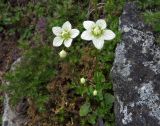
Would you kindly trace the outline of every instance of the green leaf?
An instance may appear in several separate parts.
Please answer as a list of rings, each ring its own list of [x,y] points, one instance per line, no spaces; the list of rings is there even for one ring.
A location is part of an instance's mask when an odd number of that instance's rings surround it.
[[[109,106],[113,106],[112,105],[115,99],[114,96],[108,93],[106,93],[104,97],[105,101],[105,105]]]
[[[94,75],[94,79],[95,83],[101,83],[105,81],[105,78],[102,72],[95,72]]]
[[[4,31],[3,30],[3,27],[0,26],[0,32]]]
[[[89,115],[88,118],[88,122],[93,125],[96,123],[96,115]]]
[[[86,102],[86,103],[82,105],[79,112],[80,116],[86,116],[90,111],[90,103]]]

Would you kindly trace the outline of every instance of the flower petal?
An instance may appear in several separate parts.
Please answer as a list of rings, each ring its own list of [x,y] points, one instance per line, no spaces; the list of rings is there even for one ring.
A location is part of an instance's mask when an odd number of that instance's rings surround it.
[[[70,31],[72,27],[70,22],[68,21],[67,21],[63,24],[62,29],[69,31]]]
[[[95,26],[95,23],[92,21],[85,21],[84,20],[83,25],[86,30],[91,30],[91,28]]]
[[[105,30],[104,35],[104,39],[106,40],[110,40],[114,39],[116,35],[115,34],[113,31],[109,30]]]
[[[62,32],[62,28],[60,27],[54,27],[53,26],[52,31],[56,36],[60,36],[61,32]]]
[[[102,49],[102,48],[104,44],[104,40],[95,38],[94,37],[93,42],[94,46],[98,49]]]
[[[58,47],[61,45],[62,45],[63,39],[60,37],[55,37],[53,41],[53,46]]]
[[[86,30],[87,31],[85,31],[81,34],[81,38],[84,40],[88,40],[86,41],[92,40],[93,36],[92,36],[91,32]]]
[[[78,36],[80,32],[78,32],[80,31],[76,29],[72,29],[71,32],[71,38],[74,38]]]
[[[69,39],[64,41],[64,45],[67,47],[70,47],[73,39]]]
[[[98,21],[97,19],[96,25],[97,25],[103,29],[105,29],[107,27],[106,22],[104,19],[99,19]]]

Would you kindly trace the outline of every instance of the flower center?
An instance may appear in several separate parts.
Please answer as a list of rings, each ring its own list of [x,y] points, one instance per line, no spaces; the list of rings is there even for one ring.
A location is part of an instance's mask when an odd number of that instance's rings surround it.
[[[99,26],[95,26],[92,31],[92,34],[97,37],[100,37],[103,33],[103,28],[102,30]]]
[[[71,36],[70,32],[65,30],[61,33],[61,35],[64,40],[68,40]]]

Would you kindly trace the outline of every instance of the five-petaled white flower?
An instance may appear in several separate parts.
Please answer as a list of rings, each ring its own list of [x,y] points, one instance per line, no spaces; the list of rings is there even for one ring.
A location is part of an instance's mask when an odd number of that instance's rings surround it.
[[[96,21],[96,23],[92,21],[85,21],[84,20],[83,25],[86,30],[81,34],[81,38],[84,40],[90,41],[91,39],[93,42],[94,46],[98,49],[102,49],[102,48],[104,44],[104,40],[113,40],[111,39],[115,38],[115,33],[112,31],[108,29],[106,29],[107,26],[105,20],[101,19],[100,19]]]
[[[53,41],[53,46],[57,47],[61,46],[64,41],[64,45],[67,47],[70,47],[73,40],[73,38],[77,37],[79,34],[79,30],[75,29],[72,29],[71,23],[68,21],[66,22],[62,25],[62,29],[61,27],[53,27],[52,30],[53,32],[56,36]]]

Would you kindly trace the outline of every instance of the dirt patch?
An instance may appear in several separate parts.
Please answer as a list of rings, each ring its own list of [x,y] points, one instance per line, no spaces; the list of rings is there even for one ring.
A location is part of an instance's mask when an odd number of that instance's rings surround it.
[[[18,44],[17,45],[17,40],[13,39],[15,38],[10,39],[2,38],[4,35],[2,35],[4,34],[0,35],[0,41],[1,39],[0,46],[0,72],[3,73],[7,71],[10,67],[14,60],[15,61],[20,55],[20,51],[17,46]]]

